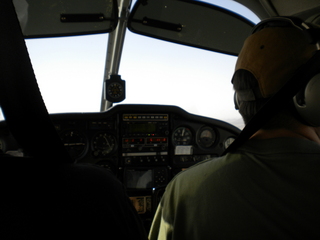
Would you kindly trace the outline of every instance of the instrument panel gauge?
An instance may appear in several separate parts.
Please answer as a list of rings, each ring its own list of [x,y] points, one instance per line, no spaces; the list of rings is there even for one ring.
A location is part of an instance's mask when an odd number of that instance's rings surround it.
[[[201,147],[208,148],[212,146],[215,142],[216,138],[216,134],[214,130],[210,127],[203,127],[198,131],[197,138],[197,142]]]
[[[121,79],[121,76],[119,75],[111,75],[109,79],[105,81],[106,96],[105,94],[106,100],[107,100],[111,102],[120,102],[124,100],[125,98],[125,81]]]
[[[109,85],[107,89],[107,93],[113,98],[118,98],[122,95],[124,90],[123,89],[122,85],[118,83],[113,83]]]
[[[192,141],[192,133],[190,129],[186,127],[179,127],[173,132],[172,136],[172,140],[174,145],[190,145]]]
[[[74,130],[66,130],[60,134],[61,139],[65,147],[71,158],[75,160],[76,159],[80,158],[85,152],[87,147],[87,140],[84,134],[78,131]]]
[[[106,132],[103,132],[96,135],[95,135],[92,141],[92,145],[94,156],[106,156],[113,152],[115,150],[116,146],[116,139],[113,135]]]
[[[232,144],[235,139],[234,137],[230,137],[226,139],[224,143],[224,146],[226,150],[231,144]]]

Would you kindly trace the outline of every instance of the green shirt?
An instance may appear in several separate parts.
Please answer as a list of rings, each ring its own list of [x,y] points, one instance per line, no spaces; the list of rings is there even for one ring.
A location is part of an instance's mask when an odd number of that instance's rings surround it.
[[[247,142],[235,152],[222,157],[202,162],[177,175],[169,184],[158,208],[149,236],[150,240],[159,239],[189,240],[223,239],[310,239],[320,235],[320,145],[309,140],[289,138],[278,138],[265,140],[251,140]]]

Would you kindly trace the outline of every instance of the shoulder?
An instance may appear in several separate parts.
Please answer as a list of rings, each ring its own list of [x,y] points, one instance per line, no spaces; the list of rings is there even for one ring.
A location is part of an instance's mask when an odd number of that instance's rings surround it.
[[[175,188],[179,188],[179,192],[186,188],[186,190],[190,190],[192,188],[197,188],[202,185],[208,181],[212,182],[214,178],[219,178],[219,179],[225,175],[224,172],[238,162],[241,157],[236,154],[228,154],[225,156],[219,157],[206,160],[199,163],[177,174],[170,182],[167,187],[167,191],[171,191]]]

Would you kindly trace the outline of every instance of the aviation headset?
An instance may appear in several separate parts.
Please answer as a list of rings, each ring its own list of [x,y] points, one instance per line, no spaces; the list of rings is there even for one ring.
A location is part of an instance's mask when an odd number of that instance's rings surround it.
[[[298,69],[295,75],[299,75],[303,78],[308,76],[309,79],[304,80],[305,83],[297,94],[293,98],[293,103],[299,115],[308,125],[315,126],[320,126],[320,64],[318,64],[314,67],[313,61],[319,61],[319,57],[313,57],[304,65],[307,65],[303,67]],[[253,28],[252,33],[253,34],[265,28],[272,27],[293,27],[298,29],[302,31],[310,44],[317,44],[318,53],[314,55],[320,55],[319,45],[318,44],[320,40],[320,29],[312,26],[313,25],[303,22],[301,19],[293,17],[276,17],[262,21]],[[235,92],[234,99],[236,109],[239,109],[239,100],[237,95]],[[289,80],[288,83],[289,85],[291,80]],[[308,74],[304,73],[308,72]]]

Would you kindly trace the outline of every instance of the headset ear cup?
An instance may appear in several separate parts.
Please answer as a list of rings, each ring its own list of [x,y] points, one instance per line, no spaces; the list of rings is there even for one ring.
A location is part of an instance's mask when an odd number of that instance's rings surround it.
[[[294,102],[295,107],[298,113],[302,118],[305,121],[312,126],[320,126],[320,73],[318,73],[310,80],[304,90],[296,95],[293,100]]]

